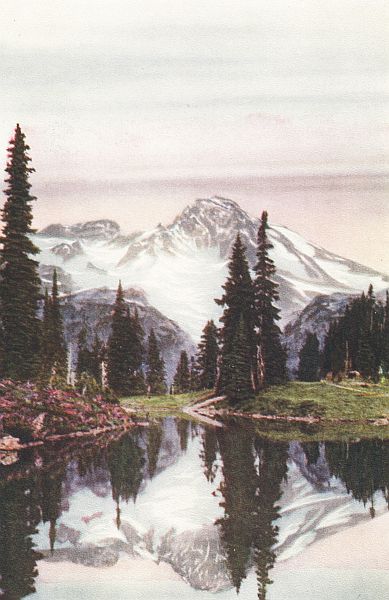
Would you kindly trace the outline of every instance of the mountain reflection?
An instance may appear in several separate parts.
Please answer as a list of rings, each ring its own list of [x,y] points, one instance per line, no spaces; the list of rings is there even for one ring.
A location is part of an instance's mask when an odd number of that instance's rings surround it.
[[[152,560],[166,562],[190,585],[199,590],[221,591],[233,587],[239,592],[249,573],[255,570],[258,599],[265,600],[278,553],[280,526],[284,517],[283,496],[289,485],[288,472],[293,464],[300,481],[307,481],[320,495],[334,481],[339,482],[355,500],[369,506],[370,514],[374,516],[379,494],[389,504],[389,443],[379,440],[351,442],[301,443],[273,442],[258,435],[249,427],[233,424],[221,429],[202,428],[188,421],[169,418],[151,424],[149,428],[134,431],[116,440],[102,439],[98,445],[72,443],[62,447],[48,447],[24,453],[18,463],[0,467],[0,588],[5,599],[17,600],[35,592],[40,560],[68,560],[97,567],[114,563],[122,549],[131,557],[139,546]],[[138,502],[151,486],[159,490],[170,469],[181,461],[184,466],[184,475],[188,481],[197,468],[207,491],[219,508],[217,518],[209,522],[205,516],[202,528],[176,531],[173,521],[154,539],[153,529],[138,532],[128,519],[127,506]],[[109,511],[108,520],[120,536],[120,542],[110,537],[93,547],[82,542],[82,531],[66,525],[66,514],[71,508],[73,499],[78,492],[93,493],[93,498],[113,498],[102,510]],[[180,502],[181,489],[178,483],[168,500],[173,507]],[[92,520],[102,518],[102,511],[81,517],[86,529]],[[108,559],[104,554],[104,544],[112,544]],[[151,498],[157,513],[158,495]],[[193,493],[200,483],[193,482]],[[198,454],[192,452],[194,445]]]

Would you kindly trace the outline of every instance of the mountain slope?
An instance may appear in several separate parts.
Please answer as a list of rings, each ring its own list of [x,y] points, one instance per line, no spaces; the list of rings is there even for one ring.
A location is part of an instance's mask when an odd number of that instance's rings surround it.
[[[76,348],[78,335],[84,323],[87,324],[89,330],[92,335],[98,330],[100,338],[106,342],[110,334],[111,326],[112,307],[115,300],[116,292],[107,288],[99,288],[74,293],[63,298],[62,303],[66,340],[71,349],[72,363],[76,361]],[[145,335],[145,341],[152,327],[153,328],[160,345],[162,355],[165,362],[168,383],[172,381],[181,351],[185,349],[189,354],[193,354],[195,350],[191,338],[173,321],[167,318],[149,303],[144,293],[140,290],[131,288],[123,291],[125,299],[131,309],[137,309],[141,320]]]
[[[168,226],[160,225],[151,231],[126,236],[120,233],[119,226],[112,222],[102,228],[101,221],[96,222],[96,232],[92,222],[69,227],[50,226],[35,237],[35,241],[42,250],[41,259],[44,264],[60,266],[70,274],[76,288],[108,286],[115,288],[119,279],[127,286],[139,286],[145,290],[152,304],[175,321],[196,339],[208,318],[218,318],[220,311],[213,299],[221,295],[221,286],[225,280],[228,256],[237,233],[241,234],[251,265],[255,262],[256,238],[259,220],[250,216],[231,200],[214,197],[209,199],[199,199],[189,206]],[[387,276],[350,260],[341,257],[304,240],[300,235],[283,226],[270,226],[269,237],[274,245],[273,258],[277,267],[277,280],[280,286],[280,304],[284,325],[298,311],[302,310],[317,294],[348,293],[359,292],[371,282],[377,290],[387,287],[389,282]],[[58,253],[58,247],[65,248],[72,247],[76,239],[78,252],[69,258],[69,252]]]

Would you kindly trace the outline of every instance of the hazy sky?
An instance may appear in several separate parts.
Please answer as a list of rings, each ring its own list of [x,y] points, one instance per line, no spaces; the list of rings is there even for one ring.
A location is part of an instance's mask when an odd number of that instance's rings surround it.
[[[27,135],[37,174],[33,177],[34,191],[39,197],[35,213],[38,227],[53,221],[72,222],[89,218],[111,217],[119,221],[125,230],[149,227],[160,221],[167,222],[195,197],[216,194],[232,197],[254,215],[267,206],[273,221],[293,227],[313,241],[389,272],[389,203],[387,174],[389,158],[389,3],[383,0],[207,0],[32,0],[2,1],[0,12],[0,161],[5,166],[5,149],[15,123],[19,121]]]

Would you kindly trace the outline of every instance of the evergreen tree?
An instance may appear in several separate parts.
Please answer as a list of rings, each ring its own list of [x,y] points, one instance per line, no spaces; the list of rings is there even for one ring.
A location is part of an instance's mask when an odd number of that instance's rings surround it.
[[[224,369],[230,375],[224,384],[224,392],[230,405],[238,405],[252,398],[254,395],[252,380],[252,365],[251,361],[252,355],[250,347],[250,337],[242,316],[241,316],[238,328],[235,333],[230,351],[224,356]]]
[[[383,373],[387,378],[389,375],[389,293],[387,290],[386,295],[386,302],[383,316],[382,337],[381,345],[382,359],[381,361]]]
[[[84,374],[91,375],[92,361],[92,354],[89,348],[88,341],[88,330],[86,324],[84,323],[81,329],[78,337],[77,346],[77,357],[76,376],[78,382],[81,378]]]
[[[40,252],[28,236],[35,231],[31,228],[32,220],[32,203],[36,198],[30,194],[29,174],[35,170],[28,166],[31,159],[28,155],[29,146],[25,142],[25,136],[17,124],[8,152],[6,200],[2,211],[3,225],[3,234],[1,238],[2,248],[0,253],[1,271],[0,301],[3,332],[3,375],[18,380],[26,380],[36,377],[39,366],[39,350],[40,322],[36,315],[40,296],[40,281],[38,273],[38,262],[31,258]]]
[[[190,391],[196,391],[201,389],[200,376],[200,367],[198,361],[198,357],[192,356],[190,360]]]
[[[388,341],[389,322],[387,318],[388,306],[384,307],[375,298],[373,287],[371,285],[366,296],[364,292],[360,297],[353,300],[347,305],[343,316],[336,321],[330,324],[324,345],[324,349],[322,362],[324,375],[332,370],[333,377],[348,373],[351,369],[359,371],[365,379],[369,378],[378,381],[381,368],[384,372],[387,359],[389,345]]]
[[[256,339],[254,327],[255,314],[254,309],[254,291],[244,247],[238,234],[234,244],[228,268],[229,275],[223,287],[224,291],[223,297],[215,302],[224,308],[223,314],[220,320],[222,324],[221,335],[221,345],[220,368],[216,387],[218,393],[224,393],[234,387],[234,376],[230,369],[235,350],[234,346],[237,336],[244,337],[244,343],[248,344],[246,350],[252,383],[250,388],[254,390],[256,366]],[[241,320],[245,326],[241,326],[239,336],[238,331]]]
[[[174,379],[174,384],[176,393],[186,393],[190,391],[190,379],[189,362],[188,355],[186,351],[182,351],[180,357],[177,367],[176,373]]]
[[[93,344],[89,356],[89,373],[95,380],[99,385],[102,385],[102,365],[104,350],[104,346],[96,332],[95,334]]]
[[[47,383],[52,374],[52,361],[51,342],[52,338],[51,333],[51,300],[47,289],[46,287],[45,293],[43,311],[41,342],[41,354],[40,377],[40,381]]]
[[[59,299],[58,284],[57,272],[54,268],[53,277],[51,299],[51,325],[53,340],[53,365],[55,373],[66,380],[68,370],[67,357],[67,350],[64,335],[64,328]]]
[[[274,280],[276,269],[274,263],[269,254],[273,247],[268,237],[268,214],[265,210],[262,214],[258,235],[257,262],[254,268],[255,274],[254,284],[256,324],[258,331],[258,386],[269,384],[281,383],[286,380],[286,353],[281,343],[281,331],[277,324],[280,318],[279,310],[275,303],[279,300],[278,286]]]
[[[218,342],[218,332],[215,324],[212,320],[208,321],[203,331],[200,343],[198,349],[199,381],[200,389],[212,389],[215,387],[217,374],[217,363],[219,351]]]
[[[156,337],[153,329],[151,329],[148,341],[148,349],[146,377],[146,384],[151,394],[166,394],[165,368],[164,362],[161,356]]]
[[[46,289],[44,304],[41,341],[41,376],[43,380],[49,380],[54,374],[66,381],[68,368],[67,359],[67,350],[64,335],[64,329],[59,300],[57,273],[54,268],[51,297],[49,297]]]
[[[132,394],[144,394],[146,391],[146,384],[142,368],[144,355],[144,349],[143,345],[144,333],[139,317],[138,311],[135,307],[134,316],[130,314],[129,309],[127,309],[127,319],[129,331],[129,347],[130,369],[129,385]]]
[[[298,379],[301,381],[306,381],[310,382],[317,381],[319,378],[320,354],[319,347],[319,341],[315,333],[308,332],[303,346],[299,354],[299,362]]]
[[[109,387],[116,393],[120,395],[131,393],[130,384],[130,376],[132,363],[130,351],[131,339],[131,334],[129,324],[129,317],[127,308],[121,283],[119,283],[112,318],[112,332],[108,342],[107,359],[107,378]]]

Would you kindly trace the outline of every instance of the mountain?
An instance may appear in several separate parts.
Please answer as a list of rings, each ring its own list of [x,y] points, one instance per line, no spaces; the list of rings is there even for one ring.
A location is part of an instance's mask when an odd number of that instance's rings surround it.
[[[76,359],[76,346],[79,333],[85,322],[92,336],[94,332],[98,332],[101,339],[107,342],[111,329],[112,306],[115,300],[116,292],[105,287],[97,289],[91,289],[70,294],[62,298],[62,304],[66,341],[70,348],[73,365]],[[153,328],[160,345],[162,355],[165,361],[168,383],[172,381],[176,368],[180,353],[184,348],[190,354],[194,353],[195,349],[191,338],[173,321],[163,315],[149,303],[143,291],[133,288],[124,290],[124,297],[131,310],[137,309],[140,317],[145,334],[145,339],[149,335],[151,328]],[[89,341],[93,341],[92,337]]]
[[[50,237],[60,237],[70,239],[81,239],[104,240],[109,240],[120,234],[120,227],[116,222],[106,219],[102,220],[90,221],[68,226],[64,226],[60,224],[51,224],[38,233],[39,236]]]
[[[246,245],[250,264],[254,265],[257,232],[259,220],[249,215],[234,201],[217,197],[197,200],[186,208],[169,226],[159,225],[151,231],[124,235],[117,224],[111,221],[99,221],[71,226],[50,226],[35,236],[34,242],[41,248],[41,260],[44,264],[61,266],[72,277],[75,289],[105,286],[115,289],[120,278],[125,286],[136,286],[144,289],[152,305],[171,318],[196,339],[208,318],[218,319],[221,310],[214,302],[214,297],[220,297],[227,270],[226,266],[231,247],[238,232]],[[269,231],[269,237],[274,245],[273,256],[277,269],[283,324],[287,323],[318,294],[358,293],[372,283],[377,290],[388,287],[389,279],[386,275],[330,252],[305,240],[302,236],[285,227],[272,225]],[[258,207],[259,214],[264,207]]]

